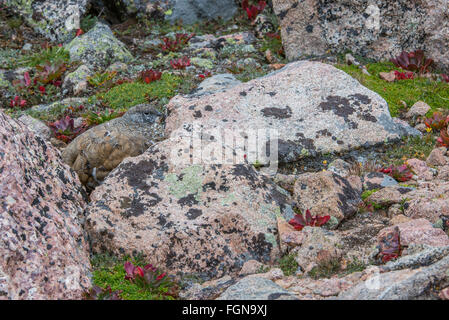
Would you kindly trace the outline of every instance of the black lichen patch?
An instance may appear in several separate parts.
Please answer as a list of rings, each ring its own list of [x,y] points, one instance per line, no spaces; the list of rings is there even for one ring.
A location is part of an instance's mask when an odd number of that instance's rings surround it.
[[[352,106],[350,100],[346,98],[338,96],[328,96],[324,102],[320,103],[319,107],[324,111],[331,111],[336,115],[344,118],[346,122],[349,122],[349,115],[351,115],[356,112],[355,108]]]
[[[194,209],[192,208],[188,210],[186,214],[187,219],[192,220],[197,218],[202,215],[202,210],[198,209]]]
[[[335,183],[341,187],[342,192],[336,193],[339,199],[338,206],[345,216],[345,217],[350,214],[355,213],[357,205],[361,202],[361,196],[359,192],[352,187],[348,180],[332,172],[332,176]]]
[[[178,201],[178,205],[179,203],[182,207],[186,206],[188,206],[190,207],[199,203],[195,198],[195,196],[194,194],[190,194],[186,196],[181,198]]]
[[[201,118],[202,116],[202,115],[201,111],[198,110],[194,112],[193,115],[194,118]]]
[[[273,117],[277,119],[283,119],[290,118],[292,115],[292,111],[290,107],[288,106],[284,107],[286,108],[265,108],[261,110],[263,116],[268,117]]]

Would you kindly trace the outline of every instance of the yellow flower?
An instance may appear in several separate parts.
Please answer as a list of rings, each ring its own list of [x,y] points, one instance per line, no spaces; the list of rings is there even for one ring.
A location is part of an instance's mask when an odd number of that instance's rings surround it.
[[[432,128],[427,127],[426,130],[429,134],[432,130]]]
[[[323,160],[325,161],[321,162],[325,165],[327,164],[327,160]]]

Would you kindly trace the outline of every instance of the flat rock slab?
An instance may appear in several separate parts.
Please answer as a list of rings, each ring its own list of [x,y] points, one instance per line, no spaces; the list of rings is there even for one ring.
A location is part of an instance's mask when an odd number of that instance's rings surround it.
[[[172,138],[156,144],[151,147],[143,154],[137,157],[125,159],[91,195],[91,202],[87,210],[87,230],[90,235],[93,252],[109,251],[118,254],[143,253],[149,263],[159,267],[170,273],[193,273],[206,278],[217,278],[240,270],[245,261],[253,259],[266,264],[278,256],[276,216],[288,209],[287,197],[279,191],[275,185],[263,176],[259,175],[251,165],[190,165],[188,154],[185,162],[172,161],[172,152],[182,151],[181,138],[176,139]]]
[[[367,147],[397,139],[404,135],[418,132],[408,126],[391,118],[386,101],[377,94],[364,87],[357,81],[344,72],[330,65],[317,62],[299,61],[288,65],[282,69],[266,76],[246,83],[234,86],[230,89],[205,96],[178,96],[172,99],[167,107],[171,114],[167,117],[166,133],[171,134],[183,127],[199,124],[203,130],[226,129],[247,132],[251,130],[274,130],[279,136],[270,136],[259,150],[267,149],[271,143],[278,142],[279,162],[289,162],[320,153],[342,152],[361,147]],[[266,161],[266,157],[259,160]]]
[[[243,279],[230,287],[215,300],[299,300],[294,294],[284,289],[272,281],[266,278],[249,276]]]
[[[90,271],[89,249],[83,229],[84,211],[87,197],[75,173],[61,162],[59,152],[23,124],[0,112],[0,272],[0,298],[15,299],[82,299],[82,293],[90,287]]]
[[[413,244],[423,244],[431,246],[435,246],[440,247],[449,246],[449,237],[443,230],[438,228],[434,228],[428,220],[422,218],[420,219],[415,219],[408,222],[401,223],[396,225],[400,231],[400,237],[401,245],[405,246],[409,246]],[[384,236],[393,230],[395,226],[382,229],[377,238],[380,239]]]

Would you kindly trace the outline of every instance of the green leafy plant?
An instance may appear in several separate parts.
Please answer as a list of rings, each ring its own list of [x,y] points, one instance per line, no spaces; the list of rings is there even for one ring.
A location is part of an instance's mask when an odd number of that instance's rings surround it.
[[[107,82],[111,80],[116,76],[117,72],[116,71],[112,71],[110,72],[98,72],[91,76],[87,79],[90,85],[94,87],[99,87],[103,85]]]
[[[33,54],[34,55],[23,57],[20,61],[21,66],[28,66],[33,67],[51,62],[61,61],[67,63],[69,62],[70,58],[69,52],[62,47],[56,46],[51,46],[46,48],[40,52]]]

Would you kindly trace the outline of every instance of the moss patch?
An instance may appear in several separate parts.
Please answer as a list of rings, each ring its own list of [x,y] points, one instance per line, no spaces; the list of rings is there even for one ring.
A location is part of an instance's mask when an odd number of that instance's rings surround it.
[[[294,275],[299,266],[295,259],[295,255],[291,254],[282,257],[279,261],[279,267],[283,272],[285,276],[287,276]]]
[[[392,116],[399,116],[399,110],[403,107],[401,101],[406,102],[409,107],[419,101],[425,101],[431,108],[429,114],[433,111],[439,108],[449,109],[449,84],[422,78],[410,80],[402,80],[389,83],[379,77],[379,72],[389,72],[397,69],[391,62],[380,62],[368,64],[366,66],[371,76],[364,75],[356,66],[338,65],[336,67],[344,71],[359,81],[361,84],[382,96],[387,102]]]
[[[180,84],[182,80],[178,77],[164,72],[160,80],[148,84],[139,82],[129,83],[125,83],[118,86],[114,87],[104,94],[100,93],[96,97],[102,100],[104,104],[111,108],[121,110],[126,110],[133,106],[144,103],[154,99],[171,98],[176,94],[177,88]]]
[[[145,290],[129,280],[124,280],[126,273],[123,266],[126,261],[131,261],[134,265],[142,267],[146,264],[139,256],[132,258],[128,257],[118,258],[108,254],[98,254],[93,257],[91,262],[94,270],[92,277],[93,284],[103,288],[110,286],[112,291],[122,290],[120,297],[125,300],[173,300],[175,299],[167,294],[171,288],[165,287],[161,287],[150,290]]]

